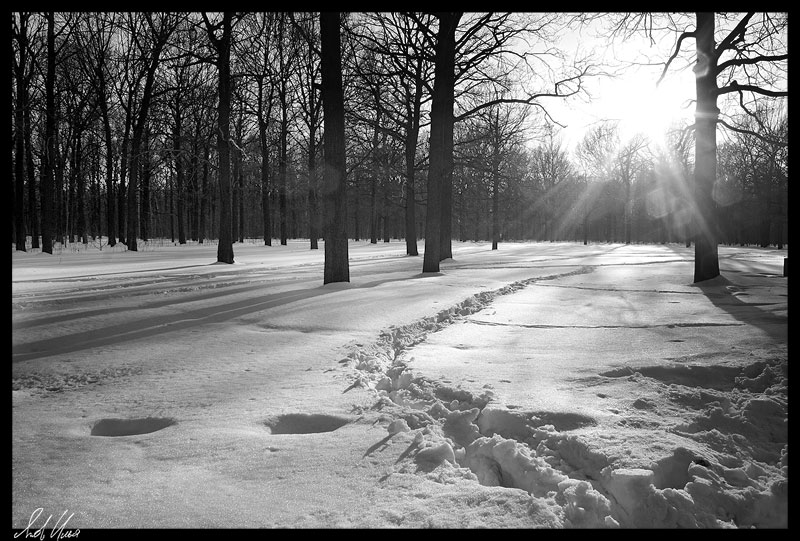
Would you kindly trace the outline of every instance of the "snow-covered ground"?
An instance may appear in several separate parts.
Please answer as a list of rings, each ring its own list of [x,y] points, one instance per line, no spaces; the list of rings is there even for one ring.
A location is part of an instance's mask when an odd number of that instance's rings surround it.
[[[305,241],[287,245],[235,244],[235,265],[216,264],[216,246],[155,244],[137,253],[108,248],[68,251],[55,255],[12,252],[12,527],[36,529],[49,518],[67,529],[158,527],[230,528],[237,527],[495,527],[786,527],[788,523],[788,285],[782,271],[787,250],[719,247],[722,277],[692,285],[693,251],[680,245],[588,245],[565,243],[503,243],[497,252],[484,243],[454,243],[454,259],[443,262],[441,274],[421,274],[421,257],[406,257],[404,243],[350,243],[351,283],[322,285],[322,249],[311,251]]]

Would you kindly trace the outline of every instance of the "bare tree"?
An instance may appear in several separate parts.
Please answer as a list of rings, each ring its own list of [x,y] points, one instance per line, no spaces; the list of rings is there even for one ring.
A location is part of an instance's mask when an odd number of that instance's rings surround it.
[[[749,13],[732,15],[699,12],[694,15],[694,30],[687,30],[692,25],[681,16],[665,15],[668,30],[677,36],[671,55],[665,60],[660,82],[681,54],[684,40],[695,39],[696,61],[694,68],[696,84],[695,143],[695,166],[694,227],[695,253],[694,282],[706,281],[719,275],[717,210],[712,195],[716,179],[717,126],[734,131],[745,131],[761,137],[764,130],[753,131],[730,122],[730,117],[719,110],[718,98],[731,94],[738,97],[738,106],[749,116],[757,118],[754,107],[756,101],[786,98],[788,52],[786,38],[789,16],[785,13]],[[652,38],[654,14],[630,14],[617,21],[617,32],[624,35],[644,31]]]
[[[560,211],[558,203],[558,196],[564,184],[573,174],[573,167],[562,142],[551,127],[545,133],[544,140],[531,151],[529,166],[532,177],[539,191],[539,196],[535,204],[535,208],[539,209],[542,215],[544,224],[544,239],[549,240],[555,240],[555,223]],[[599,152],[603,152],[596,147],[593,147]],[[585,137],[584,142],[588,141]]]
[[[633,134],[635,135],[623,144],[617,153],[617,168],[623,188],[623,217],[624,239],[625,244],[631,244],[632,200],[632,182],[637,171],[641,165],[640,160],[641,152],[648,146],[648,141],[646,137],[641,134]]]
[[[29,41],[28,28],[32,13],[20,12],[11,16],[12,28],[12,65],[15,83],[16,97],[14,105],[14,139],[15,145],[14,168],[14,199],[13,206],[15,233],[15,250],[26,252],[26,235],[24,205],[25,183],[25,111],[28,107],[28,88],[33,71],[31,63],[28,58],[29,54]],[[34,182],[34,178],[29,178],[27,182]]]
[[[453,118],[455,78],[456,29],[463,13],[459,12],[442,12],[436,14],[439,22],[435,48],[435,63],[431,110],[430,155],[428,179],[428,200],[426,218],[425,251],[423,262],[423,272],[439,272],[442,255],[442,224],[450,218],[442,216],[443,199],[446,199],[445,186],[450,186],[453,167]]]
[[[53,254],[53,240],[56,230],[54,195],[55,189],[56,143],[56,108],[55,97],[56,67],[58,51],[56,44],[56,29],[54,12],[46,12],[46,64],[44,81],[45,87],[45,129],[44,133],[45,149],[42,170],[41,192],[42,196],[42,253]],[[64,31],[63,26],[59,33]]]
[[[137,240],[139,232],[138,192],[143,139],[152,100],[156,72],[164,49],[170,36],[178,25],[179,17],[174,14],[162,13],[158,14],[146,13],[142,15],[144,22],[136,21],[140,14],[129,13],[128,20],[131,25],[131,32],[137,34],[136,38],[147,38],[143,43],[136,39],[134,40],[141,45],[141,53],[146,60],[144,71],[144,85],[142,89],[141,102],[137,112],[134,116],[132,129],[130,173],[128,188],[127,219],[127,231],[126,236],[128,249],[132,251],[138,251]],[[147,30],[139,36],[139,32],[146,27]]]
[[[321,142],[322,104],[319,79],[320,73],[319,35],[315,25],[315,18],[309,14],[299,18],[292,15],[293,24],[306,40],[305,50],[299,51],[295,70],[299,107],[300,111],[299,120],[303,125],[300,136],[304,141],[306,149],[308,233],[310,242],[310,249],[318,249],[318,239],[320,235],[319,206],[317,199],[317,185],[318,179],[317,155]]]
[[[242,89],[254,93],[247,101],[250,105],[258,127],[258,135],[260,159],[260,180],[262,217],[262,226],[265,245],[272,246],[270,195],[270,155],[269,134],[276,97],[278,82],[275,57],[276,53],[275,41],[281,37],[277,35],[277,13],[266,12],[253,14],[244,20],[245,37],[239,41],[238,59],[242,67],[243,77],[256,83],[254,92],[245,81]]]
[[[349,282],[348,240],[347,233],[346,182],[344,103],[342,80],[340,34],[340,14],[336,12],[321,12],[320,17],[321,57],[321,73],[324,127],[323,143],[324,147],[324,163],[323,180],[321,189],[323,202],[323,226],[325,246],[324,251],[324,284],[335,282]]]
[[[101,115],[105,148],[106,226],[109,246],[116,246],[116,203],[114,187],[114,149],[111,119],[113,105],[109,80],[114,78],[117,67],[112,61],[113,50],[112,45],[118,22],[118,14],[102,12],[82,14],[80,21],[85,30],[75,34],[81,49],[79,57],[82,69],[91,82]]]
[[[418,25],[430,26],[434,17],[430,14],[414,14],[415,20],[409,13],[384,13],[365,14],[365,24],[356,26],[351,31],[357,38],[361,54],[354,55],[357,60],[355,67],[360,79],[373,90],[373,97],[379,97],[375,119],[371,119],[364,113],[356,109],[351,112],[357,119],[373,125],[374,133],[381,132],[403,144],[405,181],[405,210],[404,217],[407,254],[417,256],[418,252],[416,238],[416,185],[415,178],[420,129],[425,123],[422,118],[424,104],[430,100],[430,87],[428,81],[431,74],[432,60],[426,52],[426,35],[418,31]],[[377,122],[378,112],[383,122]]]
[[[209,20],[207,13],[203,13],[203,19],[209,39],[216,53],[216,61],[218,72],[219,94],[217,128],[218,172],[219,186],[219,237],[217,257],[217,261],[230,264],[234,263],[232,228],[231,173],[230,168],[230,143],[231,67],[230,63],[231,53],[232,30],[233,12],[224,12],[220,21],[213,23]],[[220,31],[219,38],[216,34]]]
[[[571,66],[558,66],[557,70],[541,60],[556,54],[552,47],[539,51],[523,43],[520,48],[519,40],[525,36],[539,39],[547,47],[547,36],[559,27],[559,14],[542,14],[530,17],[526,14],[518,15],[510,13],[471,13],[460,23],[463,14],[458,13],[456,18],[451,14],[437,14],[440,27],[454,18],[459,38],[454,35],[452,47],[447,43],[447,57],[440,56],[438,38],[434,38],[422,22],[417,23],[422,31],[426,32],[431,42],[435,43],[436,59],[435,76],[441,72],[442,63],[446,62],[448,73],[452,63],[453,97],[448,100],[455,103],[456,84],[461,95],[474,94],[485,84],[493,84],[493,77],[486,77],[484,70],[487,60],[494,60],[500,76],[509,75],[522,66],[530,68],[541,63],[541,67],[549,73],[558,72],[565,74],[546,84],[547,90],[533,89],[529,81],[517,81],[518,95],[493,99],[459,111],[457,115],[450,109],[448,125],[465,119],[499,102],[523,104],[539,108],[550,119],[542,100],[548,98],[562,98],[577,94],[582,90],[582,79],[590,73],[590,67],[582,59]],[[437,257],[441,260],[452,257],[451,238],[452,192],[451,166],[441,182],[435,182],[429,186],[426,225],[426,257]],[[430,175],[437,160],[434,151],[434,107],[432,103],[431,118],[431,130]],[[429,255],[428,239],[434,230],[440,236],[439,240],[429,246],[437,253]],[[452,144],[436,150],[451,154],[442,163],[452,163]],[[432,265],[423,263],[424,268],[433,269]],[[436,79],[432,95],[436,96]],[[431,189],[440,191],[432,194]],[[529,70],[528,75],[537,71]]]

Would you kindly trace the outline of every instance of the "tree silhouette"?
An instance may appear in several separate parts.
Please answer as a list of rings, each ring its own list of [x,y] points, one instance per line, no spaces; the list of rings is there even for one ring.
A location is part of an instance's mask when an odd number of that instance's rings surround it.
[[[219,222],[219,238],[217,256],[217,261],[230,264],[234,263],[232,224],[232,213],[230,163],[230,118],[231,82],[230,61],[233,12],[225,12],[219,22],[212,24],[204,12],[203,17],[209,39],[216,53],[219,87],[219,97],[217,127],[217,139],[220,217]],[[221,35],[217,38],[216,31],[221,29]]]
[[[344,97],[342,82],[340,33],[340,14],[336,12],[321,12],[320,17],[322,100],[323,104],[324,132],[323,136],[324,152],[324,166],[322,188],[323,209],[324,251],[324,284],[336,282],[349,282],[348,244],[347,229]]]

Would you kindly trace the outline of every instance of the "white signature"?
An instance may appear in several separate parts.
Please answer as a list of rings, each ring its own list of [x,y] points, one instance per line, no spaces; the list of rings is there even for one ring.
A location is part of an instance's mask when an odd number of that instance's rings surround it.
[[[45,530],[52,519],[53,515],[49,515],[47,519],[42,526],[35,529],[37,521],[43,512],[43,508],[37,508],[31,515],[28,525],[22,530],[14,534],[15,539],[23,535],[25,539],[38,537],[40,541],[44,541],[45,537]],[[66,509],[52,527],[50,531],[49,538],[59,540],[79,537],[80,529],[64,530],[67,524],[74,514],[72,513],[64,519],[68,512]]]

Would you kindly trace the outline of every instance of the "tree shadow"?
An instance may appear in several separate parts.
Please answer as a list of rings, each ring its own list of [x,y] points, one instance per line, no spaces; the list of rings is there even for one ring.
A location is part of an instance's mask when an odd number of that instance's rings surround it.
[[[747,295],[746,291],[749,286],[733,282],[721,274],[713,279],[695,283],[691,285],[700,290],[713,305],[729,314],[736,319],[744,323],[758,328],[775,340],[786,343],[788,339],[788,310],[786,315],[776,314],[762,308],[783,303],[777,302],[746,302],[740,299],[738,295]]]
[[[259,311],[276,308],[290,303],[339,292],[345,289],[321,286],[261,295],[228,303],[170,314],[150,317],[94,328],[90,330],[25,343],[12,346],[12,363],[20,362],[104,346],[111,346],[130,341],[149,338],[166,333],[183,331],[207,324],[224,322]],[[260,287],[238,288],[234,291],[221,291],[199,296],[161,301],[140,307],[135,307],[130,310],[170,306],[200,299],[239,293],[245,290],[256,290]],[[402,276],[352,285],[349,289],[371,288],[379,285],[423,277],[419,274],[414,276]],[[66,315],[61,321],[78,319],[107,312],[119,314],[120,308],[93,310]],[[58,315],[24,323],[24,327],[30,328],[45,322],[51,324],[59,321]]]

